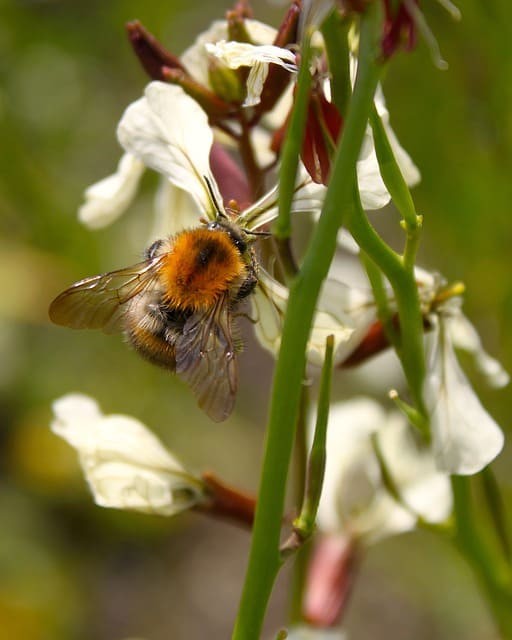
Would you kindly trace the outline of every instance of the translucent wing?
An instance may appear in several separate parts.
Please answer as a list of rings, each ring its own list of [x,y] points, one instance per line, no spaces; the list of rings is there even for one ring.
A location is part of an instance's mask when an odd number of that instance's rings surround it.
[[[195,313],[185,323],[182,334],[176,341],[176,373],[191,386],[198,399],[199,406],[216,422],[224,421],[230,414],[234,405],[238,380],[238,368],[231,328],[232,320],[227,293],[216,304],[212,309]]]
[[[89,328],[99,328],[108,333],[124,330],[124,315],[129,301],[139,294],[155,286],[158,278],[158,267],[163,255],[126,268],[100,275],[87,278],[76,283],[59,295],[51,304],[49,310],[50,318],[54,323],[76,329]]]

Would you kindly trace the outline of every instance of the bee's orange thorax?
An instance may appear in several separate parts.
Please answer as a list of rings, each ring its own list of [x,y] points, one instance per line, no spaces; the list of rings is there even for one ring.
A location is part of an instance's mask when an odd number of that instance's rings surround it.
[[[166,256],[161,267],[160,277],[164,291],[164,297],[167,303],[174,308],[199,310],[211,307],[221,295],[227,291],[234,282],[244,274],[246,267],[242,257],[226,232],[204,229],[196,229],[182,232],[176,236],[170,251]]]

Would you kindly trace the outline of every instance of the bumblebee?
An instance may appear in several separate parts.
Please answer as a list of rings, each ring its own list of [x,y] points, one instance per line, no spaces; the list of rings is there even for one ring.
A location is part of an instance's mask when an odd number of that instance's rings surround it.
[[[199,406],[216,422],[224,421],[230,414],[234,405],[238,382],[237,354],[242,346],[236,335],[236,312],[242,302],[254,289],[258,281],[255,257],[250,245],[248,233],[224,216],[219,216],[201,227],[182,231],[169,238],[155,241],[146,251],[144,261],[126,268],[81,280],[64,291],[50,304],[49,315],[54,323],[76,329],[98,328],[108,333],[121,331],[138,353],[148,360],[173,372],[189,384],[197,397]]]

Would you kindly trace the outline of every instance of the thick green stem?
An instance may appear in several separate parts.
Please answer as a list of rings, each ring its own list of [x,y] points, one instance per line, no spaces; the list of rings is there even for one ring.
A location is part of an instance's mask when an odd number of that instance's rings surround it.
[[[456,532],[455,541],[459,550],[466,558],[475,573],[503,638],[507,640],[512,639],[512,576],[508,564],[500,561],[483,541],[482,531],[478,527],[478,515],[474,509],[471,497],[470,478],[461,476],[453,476],[452,485],[454,497],[454,509],[456,521]]]
[[[332,176],[325,200],[323,210],[305,257],[302,268],[292,284],[283,329],[280,353],[276,365],[260,487],[247,573],[238,615],[233,635],[233,640],[259,640],[265,611],[281,561],[279,550],[280,533],[288,470],[292,448],[303,374],[306,357],[306,346],[321,286],[327,274],[336,249],[336,237],[352,198],[355,168],[379,76],[379,68],[376,62],[380,21],[380,4],[372,3],[361,20],[360,52],[358,72],[343,134],[333,167]]]
[[[348,48],[348,34],[349,22],[341,19],[337,11],[333,11],[325,21],[321,29],[327,51],[327,54],[332,75],[332,98],[340,113],[343,117],[347,112],[351,94],[350,71]]]

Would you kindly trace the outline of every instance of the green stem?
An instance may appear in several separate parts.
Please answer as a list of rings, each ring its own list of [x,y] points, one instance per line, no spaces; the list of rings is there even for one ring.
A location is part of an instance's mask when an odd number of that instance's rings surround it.
[[[390,343],[397,351],[400,347],[400,335],[397,331],[393,323],[393,316],[389,304],[389,295],[384,283],[382,272],[372,260],[361,250],[360,258],[369,279],[377,309],[378,317],[382,324],[386,336]]]
[[[505,560],[512,569],[512,552],[508,527],[507,516],[503,499],[500,489],[491,467],[489,466],[482,470],[480,475],[486,500],[487,507],[493,523],[495,533]]]
[[[394,203],[407,225],[411,229],[415,229],[418,224],[417,216],[413,200],[408,187],[397,163],[390,143],[381,119],[374,104],[370,117],[370,122],[373,133],[375,149],[379,165],[380,172],[384,182],[392,198]]]
[[[290,623],[297,623],[302,620],[302,605],[305,582],[311,549],[310,545],[304,544],[314,534],[315,522],[323,484],[326,456],[326,445],[327,427],[330,405],[330,396],[333,361],[334,338],[331,334],[326,341],[326,349],[321,378],[319,396],[317,406],[317,417],[313,442],[308,460],[304,460],[301,470],[306,481],[302,497],[302,506],[299,517],[293,522],[294,530],[292,537],[299,546],[295,548],[292,589],[292,605],[290,613]]]
[[[273,226],[273,234],[279,241],[291,237],[291,207],[295,189],[298,161],[304,135],[311,84],[311,76],[309,67],[310,49],[310,37],[306,36],[303,41],[302,50],[302,59],[299,71],[294,103],[281,155],[281,166],[279,187],[278,216]]]
[[[413,272],[405,269],[401,257],[397,254],[383,241],[370,224],[362,208],[358,191],[354,190],[353,206],[351,206],[348,227],[357,243],[368,256],[382,271],[389,281],[394,292],[400,323],[401,346],[397,353],[400,358],[409,387],[412,398],[419,412],[425,416],[427,412],[423,403],[422,390],[425,373],[425,363],[423,343],[423,323],[418,292]]]
[[[466,558],[475,573],[503,638],[508,640],[512,638],[512,576],[508,566],[504,563],[500,563],[496,557],[484,543],[482,533],[478,528],[478,515],[474,511],[471,498],[470,479],[462,476],[453,476],[452,481],[452,486],[454,497],[454,509],[456,521],[456,529],[455,542],[459,550]]]
[[[334,336],[330,335],[326,341],[326,349],[321,378],[314,437],[308,461],[304,499],[299,517],[294,523],[294,528],[298,531],[304,540],[313,534],[317,512],[323,484],[326,458],[326,444],[327,428],[330,405],[331,382],[333,359]]]
[[[342,116],[346,115],[351,94],[348,42],[348,33],[349,21],[342,21],[337,11],[332,11],[323,24],[321,30],[326,47],[329,64],[332,74],[332,99]]]
[[[307,439],[307,418],[309,410],[309,386],[302,384],[295,445],[294,470],[296,478],[295,497],[295,505],[303,503],[307,470],[307,456],[308,452]],[[302,617],[302,606],[303,592],[310,551],[310,547],[306,545],[301,547],[296,553],[293,564],[290,600],[290,623],[298,623]]]
[[[332,178],[326,196],[322,213],[307,251],[302,268],[292,284],[283,329],[280,353],[276,364],[259,495],[247,572],[238,615],[233,634],[233,640],[259,640],[265,611],[281,561],[279,550],[280,532],[289,462],[292,448],[302,380],[306,359],[305,351],[318,297],[322,283],[327,274],[337,246],[336,237],[352,197],[354,170],[359,154],[370,108],[379,78],[379,68],[376,62],[380,21],[380,5],[373,2],[361,19],[360,53],[358,70],[354,92],[347,116],[346,123],[332,171]]]

